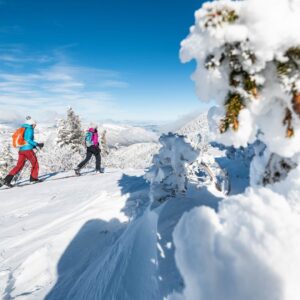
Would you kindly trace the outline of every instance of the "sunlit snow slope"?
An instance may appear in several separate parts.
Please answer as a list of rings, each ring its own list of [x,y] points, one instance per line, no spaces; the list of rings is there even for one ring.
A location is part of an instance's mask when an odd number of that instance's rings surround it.
[[[49,176],[44,183],[0,190],[0,299],[116,299],[122,294],[122,299],[130,299],[126,294],[137,299],[151,299],[156,292],[152,274],[155,268],[155,244],[156,236],[151,224],[156,225],[154,214],[149,212],[136,225],[128,222],[144,211],[148,200],[148,186],[141,175],[142,171],[122,171],[109,170],[104,174],[96,175],[87,171],[85,176],[74,177],[72,173],[63,173]],[[140,272],[131,272],[138,262]],[[134,289],[137,283],[140,289]],[[123,236],[126,231],[126,240]]]

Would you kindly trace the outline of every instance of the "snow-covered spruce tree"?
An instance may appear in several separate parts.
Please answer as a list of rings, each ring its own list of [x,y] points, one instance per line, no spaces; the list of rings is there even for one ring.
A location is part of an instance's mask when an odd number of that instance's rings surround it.
[[[183,194],[187,188],[188,165],[196,159],[199,154],[199,152],[192,147],[183,136],[177,134],[169,133],[169,134],[161,136],[159,140],[162,146],[157,154],[153,158],[153,165],[146,176],[149,181],[151,186],[150,193],[152,202],[162,202],[170,197],[174,197],[179,194]]]
[[[79,116],[75,114],[74,110],[70,107],[67,111],[67,118],[65,119],[60,120],[58,124],[57,139],[57,144],[61,147],[63,147],[68,146],[72,151],[73,152],[81,152],[82,150],[83,143],[84,139],[84,133],[82,129],[81,122]]]
[[[66,119],[61,119],[58,123],[57,136],[55,141],[53,142],[46,143],[44,150],[45,155],[41,157],[41,164],[47,172],[65,171],[73,169],[79,162],[82,158],[84,151],[84,131],[82,130],[81,123],[79,116],[75,114],[74,110],[70,107],[67,111],[67,115]]]
[[[7,144],[4,144],[2,149],[0,153],[0,178],[1,178],[5,177],[13,166],[14,164],[14,159],[12,155],[11,148],[10,144],[6,143]]]
[[[184,280],[185,286],[181,294],[169,295],[168,300],[182,299],[195,300],[213,299],[232,300],[248,299],[265,300],[298,300],[300,293],[299,281],[300,275],[300,258],[299,254],[300,236],[300,153],[299,82],[300,10],[300,0],[255,0],[233,1],[228,0],[207,2],[196,13],[196,21],[189,36],[182,42],[181,57],[184,62],[196,58],[198,68],[193,76],[197,86],[197,92],[201,100],[213,100],[220,106],[211,110],[209,114],[217,139],[223,143],[237,147],[244,146],[258,138],[263,142],[255,151],[251,175],[251,185],[243,193],[230,196],[221,201],[217,209],[206,206],[195,208],[183,216],[173,233],[177,266]]]
[[[255,140],[258,129],[262,132],[260,139],[265,143],[271,152],[283,157],[292,157],[299,151],[300,133],[300,38],[295,29],[300,23],[297,13],[299,9],[299,0],[281,0],[271,4],[270,0],[263,2],[256,0],[234,1],[225,0],[206,3],[196,14],[196,24],[191,29],[190,35],[182,42],[181,57],[182,61],[186,62],[194,58],[197,62],[197,69],[193,76],[196,83],[199,98],[205,101],[215,100],[219,106],[218,110],[214,108],[210,113],[211,119],[218,140],[227,145],[246,146]]]

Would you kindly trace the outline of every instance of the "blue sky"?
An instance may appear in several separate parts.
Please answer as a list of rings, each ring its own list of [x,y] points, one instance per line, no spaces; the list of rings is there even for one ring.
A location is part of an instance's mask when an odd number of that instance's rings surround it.
[[[187,113],[206,108],[196,99],[194,84],[189,78],[195,66],[191,63],[186,65],[181,64],[178,57],[180,42],[189,33],[189,27],[194,23],[194,13],[201,5],[202,1],[192,0],[154,0],[150,1],[100,0],[0,0],[0,121],[21,117],[26,113],[42,120],[50,120],[63,113],[68,106],[73,106],[85,119],[100,120],[107,119],[141,121],[164,121],[173,120]]]

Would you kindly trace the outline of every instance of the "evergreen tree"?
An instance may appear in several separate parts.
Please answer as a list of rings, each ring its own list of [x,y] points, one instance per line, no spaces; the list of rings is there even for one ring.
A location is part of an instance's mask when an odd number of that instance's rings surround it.
[[[81,126],[81,122],[79,116],[75,114],[74,110],[70,107],[67,111],[67,118],[65,119],[60,120],[58,125],[57,140],[57,145],[62,148],[66,146],[70,147],[71,151],[76,152],[81,152],[83,147],[84,135],[84,133]]]
[[[1,178],[5,177],[13,166],[14,162],[14,160],[11,152],[11,148],[9,144],[7,143],[8,144],[4,144],[3,148],[0,154],[0,178]]]
[[[277,17],[281,14],[279,10],[271,14],[260,14],[262,8],[258,1],[207,1],[196,14],[195,26],[191,27],[190,35],[181,43],[181,58],[184,63],[195,58],[197,62],[197,69],[193,76],[197,86],[197,93],[200,99],[209,101],[213,99],[219,107],[210,111],[211,128],[214,128],[215,137],[224,144],[245,147],[259,137],[272,154],[274,153],[265,172],[264,184],[272,183],[282,179],[297,162],[293,157],[299,150],[300,128],[300,39],[294,33],[295,23],[284,21],[281,26],[284,33],[285,39],[280,37],[273,39],[269,33],[272,26],[276,26],[281,19]],[[286,8],[286,21],[289,17],[294,18],[295,11],[288,0],[281,0],[280,5]],[[267,8],[272,2],[264,2]],[[249,8],[254,13],[255,17],[249,12]],[[254,18],[256,22],[255,27],[253,23]]]

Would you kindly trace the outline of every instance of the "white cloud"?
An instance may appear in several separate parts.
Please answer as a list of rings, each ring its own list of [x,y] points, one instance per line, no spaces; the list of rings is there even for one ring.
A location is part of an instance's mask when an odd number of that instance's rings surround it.
[[[4,62],[13,63],[23,64],[26,63],[38,63],[42,64],[52,62],[56,59],[55,58],[47,55],[32,55],[24,54],[23,51],[22,47],[20,46],[15,45],[15,47],[10,47],[0,46],[0,61]],[[0,27],[0,33],[4,31],[5,29]]]
[[[45,56],[37,55],[36,57],[23,55],[24,50],[20,47],[15,46],[5,53],[6,48],[0,47],[0,63],[10,62],[18,64],[18,69],[6,67],[4,71],[0,71],[0,107],[1,111],[15,111],[17,117],[30,114],[37,118],[47,119],[49,114],[54,116],[63,112],[69,106],[73,107],[84,117],[88,118],[99,119],[118,114],[118,109],[112,94],[108,89],[123,88],[128,87],[127,83],[121,80],[121,76],[119,72],[111,70],[92,68],[58,62],[49,56]],[[5,122],[4,118],[0,122]]]

